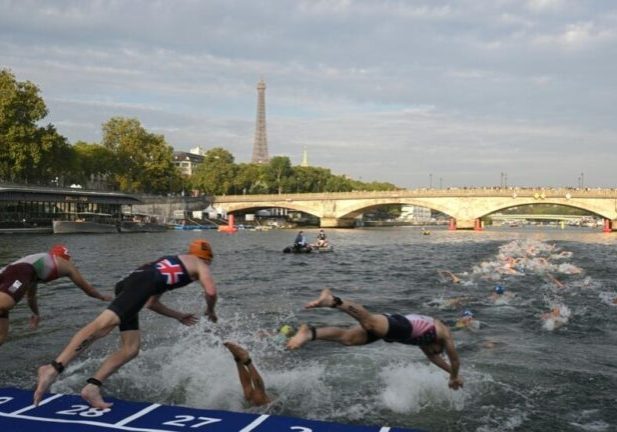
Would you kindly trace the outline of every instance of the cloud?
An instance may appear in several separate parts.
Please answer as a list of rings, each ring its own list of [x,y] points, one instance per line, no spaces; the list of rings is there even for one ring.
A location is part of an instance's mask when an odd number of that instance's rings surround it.
[[[616,48],[617,6],[611,1],[575,2],[567,0],[425,1],[379,0],[302,1],[268,0],[154,1],[0,0],[0,64],[11,69],[19,80],[30,80],[39,86],[51,113],[45,122],[53,122],[70,141],[100,141],[100,125],[113,116],[137,117],[148,130],[163,134],[176,149],[226,147],[240,163],[250,160],[255,126],[257,81],[265,78],[269,146],[272,154],[287,155],[298,164],[305,146],[311,162],[357,178],[388,181],[404,186],[426,185],[429,174],[450,185],[498,185],[500,171],[525,184],[541,184],[543,172],[547,182],[575,185],[577,172],[587,171],[590,184],[617,184],[612,147],[616,139],[615,112],[617,61],[613,54]]]
[[[534,43],[541,46],[554,46],[569,49],[582,49],[591,47],[595,45],[605,44],[613,42],[617,39],[617,31],[613,28],[604,28],[592,22],[579,22],[581,23],[568,24],[566,28],[555,34],[542,34],[535,37]]]

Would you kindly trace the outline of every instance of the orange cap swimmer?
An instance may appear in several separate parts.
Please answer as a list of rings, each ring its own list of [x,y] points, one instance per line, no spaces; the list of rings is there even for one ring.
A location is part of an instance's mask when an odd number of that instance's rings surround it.
[[[68,249],[65,245],[60,244],[56,244],[51,247],[49,251],[51,255],[60,257],[66,260],[70,260],[71,256]]]
[[[213,260],[213,253],[210,244],[205,240],[198,240],[193,241],[189,246],[189,253],[196,256],[209,262]]]

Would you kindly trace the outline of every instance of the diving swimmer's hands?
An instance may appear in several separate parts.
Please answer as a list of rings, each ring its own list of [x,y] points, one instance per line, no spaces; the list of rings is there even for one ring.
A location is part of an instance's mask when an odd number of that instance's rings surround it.
[[[208,319],[210,321],[214,323],[218,322],[218,318],[214,310],[207,309],[205,313],[205,315]]]
[[[178,321],[184,325],[188,326],[192,326],[198,322],[198,318],[193,314],[192,313],[188,313],[186,314],[182,314],[178,319]]]
[[[452,378],[451,376],[448,384],[450,389],[457,390],[463,387],[463,382],[462,378],[458,377]]]
[[[104,294],[100,294],[98,298],[102,301],[112,301],[114,297],[110,295]]]
[[[30,327],[32,329],[37,329],[40,321],[40,316],[36,314],[32,314],[29,321]]]

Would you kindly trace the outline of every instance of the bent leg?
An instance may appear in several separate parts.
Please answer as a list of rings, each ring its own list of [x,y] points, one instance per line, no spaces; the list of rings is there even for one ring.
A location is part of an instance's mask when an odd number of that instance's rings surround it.
[[[16,304],[13,298],[7,294],[0,292],[0,346],[4,343],[8,337],[9,325],[9,312]]]
[[[75,334],[69,343],[55,360],[56,365],[66,366],[78,355],[91,345],[94,341],[107,335],[120,321],[118,316],[113,312],[107,309],[100,314],[96,319],[84,327]],[[37,387],[34,393],[34,404],[37,406],[44,394],[55,380],[60,371],[50,364],[41,366],[38,370],[38,374]]]
[[[0,309],[0,346],[5,342],[8,337],[9,327],[9,323],[8,314],[7,312],[6,316],[2,316],[2,312]]]
[[[242,387],[245,400],[251,403],[253,389],[252,382],[249,374],[244,365],[250,358],[247,351],[238,345],[231,342],[224,342],[224,346],[231,352],[234,357],[235,363],[236,365],[240,383]]]
[[[130,330],[121,332],[121,346],[117,351],[108,356],[93,377],[98,381],[102,382],[124,365],[133,359],[138,355],[140,348],[140,330]],[[93,407],[103,409],[111,407],[113,404],[104,402],[101,395],[99,386],[89,382],[81,391],[81,396]]]
[[[252,384],[252,391],[251,396],[250,403],[255,406],[259,406],[264,405],[270,402],[271,400],[268,396],[265,389],[265,385],[261,376],[257,370],[251,362],[250,364],[244,366],[249,374],[250,380]]]
[[[381,337],[386,336],[388,329],[388,320],[384,315],[376,314],[372,314],[365,309],[362,305],[346,300],[342,301],[340,298],[336,297],[332,294],[331,290],[327,288],[323,290],[318,299],[308,303],[305,307],[307,308],[330,307],[334,307],[346,313],[358,321],[361,326],[368,332],[370,332],[376,336]]]
[[[288,341],[287,345],[288,349],[297,349],[309,342],[313,340],[323,340],[335,342],[348,346],[356,346],[368,343],[368,333],[363,327],[358,325],[351,328],[330,327],[312,328],[305,324],[302,324],[297,333]]]

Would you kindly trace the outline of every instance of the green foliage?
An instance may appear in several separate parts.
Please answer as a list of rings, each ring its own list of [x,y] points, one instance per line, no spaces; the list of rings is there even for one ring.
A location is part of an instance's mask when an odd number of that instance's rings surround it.
[[[145,130],[137,119],[129,119],[115,116],[103,125],[103,147],[112,153],[116,162],[112,172],[115,180],[120,190],[127,192],[165,193],[171,189],[173,185],[178,185],[182,183],[179,172],[173,164],[173,148],[166,143],[164,136],[150,133]]]
[[[234,163],[234,158],[228,151],[222,148],[214,148],[206,152],[203,163],[197,166],[193,174],[191,181],[193,187],[209,195],[222,195],[230,193],[235,193],[237,167]]]
[[[13,74],[8,69],[0,70],[0,178],[11,181],[20,182],[44,182],[63,175],[64,169],[63,162],[71,157],[71,149],[66,139],[60,135],[51,124],[44,127],[38,126],[37,122],[43,119],[48,113],[45,103],[39,95],[39,88],[30,82],[18,82]]]

